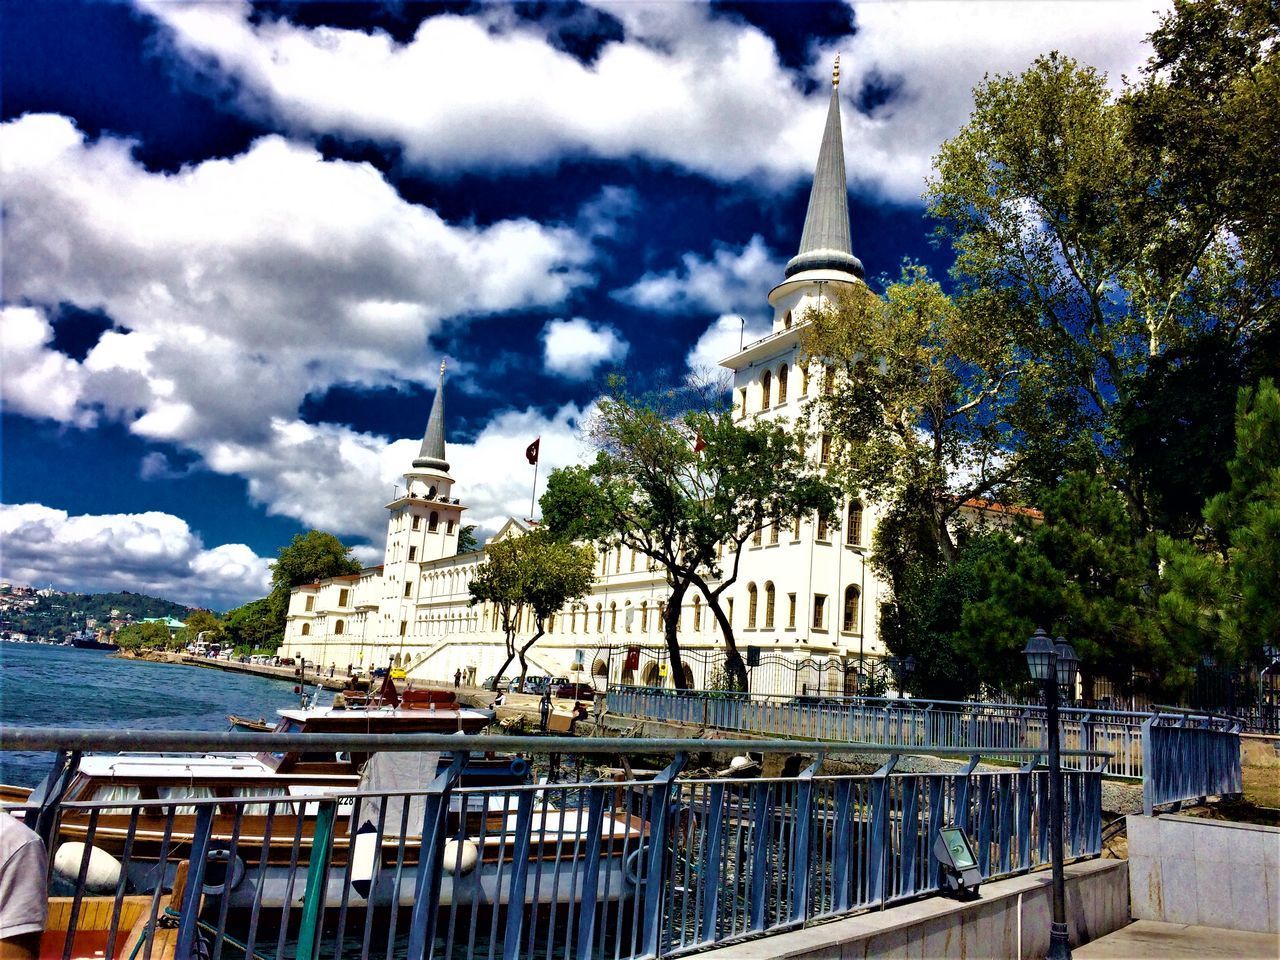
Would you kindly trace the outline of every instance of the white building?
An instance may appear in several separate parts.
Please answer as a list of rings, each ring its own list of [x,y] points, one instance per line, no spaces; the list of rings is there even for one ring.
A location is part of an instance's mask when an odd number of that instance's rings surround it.
[[[459,668],[474,682],[494,673],[505,658],[505,645],[494,608],[469,605],[468,583],[484,552],[455,555],[463,510],[445,455],[443,372],[419,455],[405,475],[406,493],[386,506],[390,514],[383,566],[295,589],[291,598],[282,653],[322,664],[404,667],[411,679],[450,680]],[[726,605],[740,650],[757,649],[760,664],[752,669],[753,690],[788,692],[849,690],[858,664],[872,668],[885,653],[876,633],[878,603],[884,588],[866,566],[875,509],[852,501],[828,524],[809,517],[772,526],[745,547],[740,572]],[[772,333],[721,362],[734,374],[734,401],[739,416],[791,419],[802,416],[805,400],[821,388],[822,375],[799,364],[801,316],[841,287],[863,283],[863,266],[852,254],[837,79],[835,80],[799,252],[768,296],[774,315]],[[613,683],[669,684],[660,617],[668,591],[662,573],[651,570],[647,558],[617,547],[599,550],[598,578],[589,598],[558,614],[529,657],[539,669],[553,675],[606,678]],[[698,687],[713,685],[723,650],[719,627],[694,590],[681,611],[680,634],[688,678]],[[528,525],[513,517],[496,536],[519,535]],[[812,454],[822,460],[827,445],[820,440]],[[529,636],[533,625],[526,622],[519,633]]]

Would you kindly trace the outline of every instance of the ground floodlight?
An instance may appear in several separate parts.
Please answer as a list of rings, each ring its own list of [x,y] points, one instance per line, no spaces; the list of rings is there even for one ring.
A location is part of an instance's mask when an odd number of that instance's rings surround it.
[[[966,899],[976,898],[982,878],[971,843],[964,830],[956,825],[941,827],[934,841],[932,851],[940,866],[940,887],[944,893]]]

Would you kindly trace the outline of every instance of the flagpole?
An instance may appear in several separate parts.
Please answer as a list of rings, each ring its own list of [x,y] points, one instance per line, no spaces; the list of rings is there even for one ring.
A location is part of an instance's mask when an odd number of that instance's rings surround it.
[[[531,492],[530,523],[534,522],[534,512],[536,501],[536,486],[540,456],[540,449],[539,456],[534,461],[534,467],[533,486]]]

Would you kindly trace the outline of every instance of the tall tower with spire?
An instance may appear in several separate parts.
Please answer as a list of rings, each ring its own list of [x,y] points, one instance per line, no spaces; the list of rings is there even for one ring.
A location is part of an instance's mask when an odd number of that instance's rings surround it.
[[[404,475],[404,488],[387,506],[389,517],[382,577],[385,589],[380,634],[392,642],[411,633],[413,614],[422,587],[420,565],[456,554],[462,513],[466,509],[453,494],[454,482],[446,456],[444,417],[444,385],[445,365],[442,361],[439,381],[418,455]]]

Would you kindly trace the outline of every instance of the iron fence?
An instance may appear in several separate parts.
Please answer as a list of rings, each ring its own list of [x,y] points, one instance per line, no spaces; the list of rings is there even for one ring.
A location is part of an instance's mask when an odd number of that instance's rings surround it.
[[[1149,817],[1156,806],[1200,800],[1209,796],[1239,794],[1243,791],[1240,743],[1240,723],[1233,720],[1186,713],[1161,712],[1148,717],[1142,727],[1144,764],[1149,773],[1143,782],[1144,811]]]
[[[928,752],[941,748],[968,748],[994,756],[1010,751],[1046,748],[1047,736],[1043,708],[1031,705],[880,698],[818,697],[786,697],[706,691],[677,691],[615,686],[608,691],[609,711],[622,715],[740,732],[886,745]],[[1143,776],[1142,724],[1149,714],[1065,708],[1061,710],[1064,747],[1106,753],[1110,758],[1107,776],[1137,780]],[[1063,762],[1066,767],[1078,766],[1078,761]]]
[[[875,775],[826,775],[819,758],[794,778],[685,777],[687,751],[708,746],[698,741],[643,741],[645,750],[677,749],[674,760],[653,778],[462,788],[459,781],[471,753],[508,748],[513,738],[401,736],[388,749],[454,748],[453,759],[424,790],[382,792],[336,789],[306,796],[206,797],[176,790],[161,800],[106,799],[57,803],[45,825],[53,850],[51,880],[70,885],[58,906],[67,932],[57,951],[67,960],[92,948],[108,956],[267,960],[332,958],[601,958],[672,957],[744,936],[775,931],[935,893],[941,868],[930,852],[940,827],[955,824],[969,833],[984,878],[1027,872],[1047,862],[1051,835],[1060,829],[1068,858],[1097,855],[1101,840],[1101,771],[1097,768],[1066,772],[1064,822],[1049,821],[1048,775],[1037,751],[1021,751],[1021,769],[981,772],[975,755],[957,773],[898,774],[893,754]],[[537,748],[617,752],[615,741],[558,739],[537,743]],[[319,749],[368,739],[317,735],[309,739]],[[785,752],[814,744],[717,744]],[[84,737],[43,740],[64,747],[89,743]],[[866,749],[831,744],[827,753]],[[103,872],[105,854],[119,869]]]

